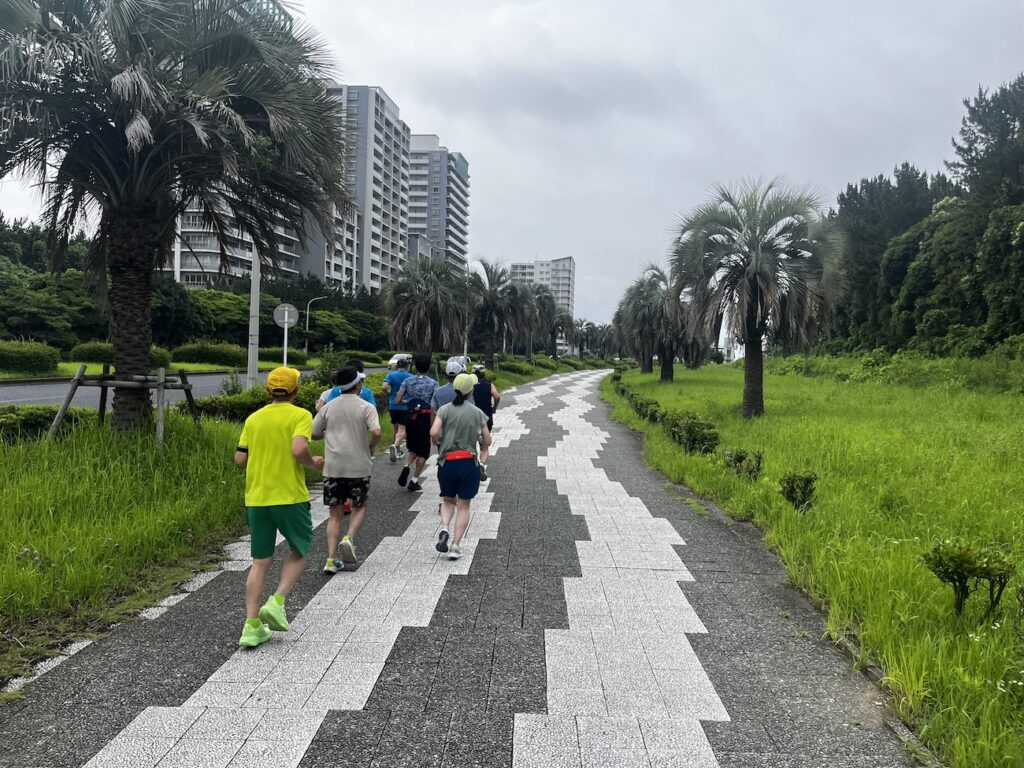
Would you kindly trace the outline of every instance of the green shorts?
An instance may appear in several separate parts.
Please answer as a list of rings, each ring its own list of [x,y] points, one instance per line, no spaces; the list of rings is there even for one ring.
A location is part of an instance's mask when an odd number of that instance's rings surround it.
[[[313,532],[310,508],[310,501],[291,504],[267,506],[247,507],[247,518],[251,536],[251,555],[253,559],[263,559],[272,557],[275,549],[277,532],[281,533],[292,549],[304,557],[311,547]]]

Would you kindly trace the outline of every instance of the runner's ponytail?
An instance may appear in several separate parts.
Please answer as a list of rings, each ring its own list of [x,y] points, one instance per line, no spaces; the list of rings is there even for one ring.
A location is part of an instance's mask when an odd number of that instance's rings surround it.
[[[453,401],[453,406],[461,406],[466,401],[467,397],[466,395],[460,392],[456,392],[455,397]]]

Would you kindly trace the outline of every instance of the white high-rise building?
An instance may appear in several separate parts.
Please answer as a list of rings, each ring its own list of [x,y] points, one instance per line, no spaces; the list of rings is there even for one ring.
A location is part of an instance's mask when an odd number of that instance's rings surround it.
[[[307,228],[309,239],[301,248],[295,233],[283,227],[278,229],[282,242],[278,273],[285,276],[311,273],[327,282],[340,283],[354,291],[362,288],[376,293],[402,269],[409,257],[410,129],[400,118],[398,107],[379,86],[332,86],[331,93],[345,104],[349,143],[348,182],[354,205],[349,215],[335,218],[335,241],[332,247],[314,222]],[[187,286],[206,285],[222,270],[217,235],[202,224],[198,209],[189,211],[179,220],[179,237],[174,256],[174,277]],[[226,273],[234,275],[249,275],[254,251],[253,243],[238,231],[226,243],[228,254]],[[465,219],[454,215],[447,218],[455,242],[465,248]],[[443,246],[425,237],[417,242],[416,257],[438,253]],[[466,209],[456,192],[450,205],[457,211]],[[464,176],[468,196],[468,165]]]
[[[409,233],[428,240],[435,258],[442,259],[459,270],[465,270],[468,264],[468,242],[470,181],[468,160],[460,153],[450,151],[441,144],[437,135],[413,135],[411,139],[410,178]]]
[[[355,270],[353,288],[364,288],[375,293],[403,268],[408,255],[410,172],[410,129],[400,118],[399,108],[381,88],[373,86],[340,86],[331,90],[346,102],[350,137],[350,153],[349,181],[355,204],[352,224],[353,228]]]
[[[575,262],[572,256],[552,260],[515,263],[510,265],[511,278],[514,283],[528,284],[533,283],[547,286],[554,297],[557,306],[574,315],[575,281]]]

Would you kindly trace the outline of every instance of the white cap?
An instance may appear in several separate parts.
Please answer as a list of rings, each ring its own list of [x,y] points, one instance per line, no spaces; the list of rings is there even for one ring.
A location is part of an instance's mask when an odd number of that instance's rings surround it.
[[[452,360],[447,363],[446,370],[447,375],[455,375],[460,374],[465,372],[465,368],[462,363]]]

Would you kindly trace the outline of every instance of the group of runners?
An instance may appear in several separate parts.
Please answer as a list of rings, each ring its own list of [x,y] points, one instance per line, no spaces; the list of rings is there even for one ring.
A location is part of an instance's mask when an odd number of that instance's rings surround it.
[[[294,403],[299,391],[300,372],[283,366],[270,372],[266,385],[273,401],[246,419],[235,453],[235,463],[246,471],[245,501],[253,561],[246,584],[246,621],[238,644],[252,648],[269,640],[273,631],[288,631],[285,601],[303,571],[314,533],[304,467],[323,474],[323,501],[329,509],[325,574],[333,575],[358,561],[355,539],[367,513],[372,462],[383,435],[374,394],[364,383],[365,375],[361,361],[352,360],[331,375],[331,387],[318,398],[315,416]],[[386,377],[384,387],[396,436],[387,451],[391,462],[405,461],[397,481],[411,492],[423,491],[421,482],[432,445],[437,445],[441,527],[434,548],[452,560],[461,558],[461,544],[470,522],[470,505],[486,475],[494,413],[501,395],[485,377],[482,365],[469,372],[462,361],[454,358],[446,365],[447,384],[441,385],[429,375],[432,357],[418,354],[412,361],[400,359],[397,369]],[[290,548],[275,592],[262,602],[279,532]],[[324,439],[324,457],[311,455],[310,441]]]

